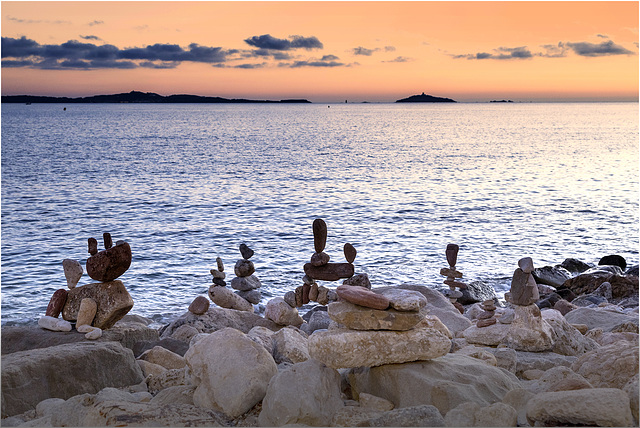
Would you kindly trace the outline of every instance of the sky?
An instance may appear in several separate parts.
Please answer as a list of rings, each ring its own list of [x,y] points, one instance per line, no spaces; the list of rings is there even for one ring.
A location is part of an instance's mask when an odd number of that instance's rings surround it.
[[[157,1],[133,2],[63,2],[1,1],[2,64],[2,95],[87,96],[135,91],[154,92],[162,95],[183,94],[255,99],[305,98],[313,102],[390,102],[422,92],[469,103],[503,99],[527,101],[638,101],[638,2],[480,2],[290,1],[173,2]]]

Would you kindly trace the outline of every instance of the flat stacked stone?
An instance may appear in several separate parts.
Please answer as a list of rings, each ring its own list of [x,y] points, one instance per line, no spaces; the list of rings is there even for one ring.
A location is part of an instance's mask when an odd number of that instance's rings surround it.
[[[487,327],[496,323],[497,319],[495,316],[495,312],[496,308],[495,304],[493,300],[487,300],[481,303],[481,308],[484,310],[477,317],[478,321],[476,325],[477,328]]]
[[[255,267],[253,263],[250,259],[255,252],[242,242],[239,247],[242,258],[237,261],[234,267],[235,278],[231,280],[231,287],[236,290],[236,294],[247,301],[252,304],[258,304],[262,298],[259,288],[261,287],[261,283],[258,278],[254,275],[255,271]]]
[[[459,246],[456,244],[448,244],[445,252],[449,268],[442,268],[440,274],[446,277],[444,284],[450,287],[444,292],[445,296],[449,298],[450,302],[462,313],[464,313],[464,307],[456,300],[462,296],[462,293],[455,288],[462,289],[468,288],[466,284],[456,280],[462,278],[463,274],[456,270],[455,266],[457,262],[457,258],[459,250]]]

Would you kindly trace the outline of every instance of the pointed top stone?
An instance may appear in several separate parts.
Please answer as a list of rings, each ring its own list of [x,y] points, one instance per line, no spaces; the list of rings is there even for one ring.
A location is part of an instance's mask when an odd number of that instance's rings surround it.
[[[103,232],[103,240],[105,249],[108,249],[112,247],[113,245],[112,239],[110,233],[105,232],[104,234]]]
[[[251,258],[253,256],[254,252],[254,251],[249,248],[245,243],[241,243],[239,247],[240,252],[243,258],[247,260]]]
[[[318,253],[320,253],[325,249],[327,236],[327,226],[324,220],[318,218],[314,220],[313,225],[314,243],[315,251]]]
[[[94,238],[88,238],[88,251],[92,256],[98,253],[97,244],[97,240]]]
[[[523,272],[528,273],[532,273],[534,269],[533,261],[531,257],[527,257],[520,259],[518,262],[519,267],[521,268]]]
[[[448,262],[451,267],[455,266],[457,262],[457,257],[459,249],[459,246],[456,244],[448,244],[446,250],[446,257]]]

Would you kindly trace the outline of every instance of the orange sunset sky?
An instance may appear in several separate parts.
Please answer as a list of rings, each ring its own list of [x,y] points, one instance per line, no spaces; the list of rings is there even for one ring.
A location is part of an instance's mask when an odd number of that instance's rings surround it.
[[[468,102],[507,99],[522,101],[638,101],[638,2],[181,2],[26,2],[2,1],[2,95],[83,96],[127,92],[134,90],[163,94],[189,94],[257,99],[304,98],[314,102],[363,101],[391,101],[422,92]]]

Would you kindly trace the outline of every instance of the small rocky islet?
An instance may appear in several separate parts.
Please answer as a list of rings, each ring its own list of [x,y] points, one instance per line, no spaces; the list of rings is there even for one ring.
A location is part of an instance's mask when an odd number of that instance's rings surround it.
[[[2,327],[2,426],[278,426],[638,426],[638,266],[628,267],[621,256],[605,256],[596,267],[571,258],[558,265],[536,268],[531,257],[520,258],[503,302],[482,282],[465,280],[456,266],[461,247],[449,243],[443,254],[449,266],[441,269],[446,289],[412,284],[374,288],[366,272],[356,273],[356,249],[347,242],[343,249],[346,262],[334,262],[326,252],[327,224],[320,218],[313,222],[314,251],[304,269],[301,284],[265,303],[263,316],[254,310],[262,299],[253,250],[243,243],[229,284],[222,259],[218,256],[207,296],[196,296],[183,315],[158,329],[150,328],[151,320],[129,313],[134,303],[119,277],[131,266],[131,247],[122,240],[113,245],[109,233],[103,235],[105,249],[98,252],[96,239],[90,238],[86,272],[96,283],[77,285],[84,273],[80,262],[68,259],[62,263],[68,289],[57,289],[37,327]]]

